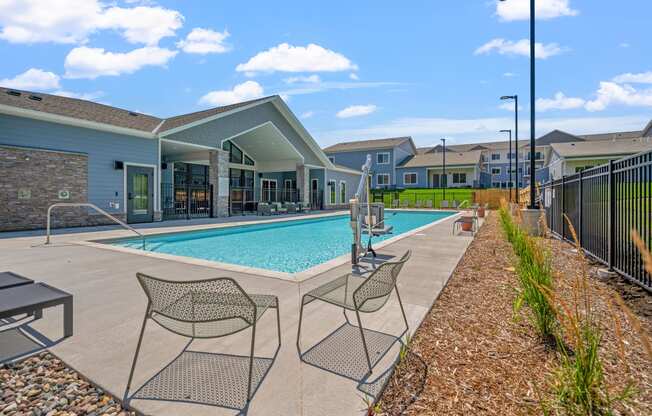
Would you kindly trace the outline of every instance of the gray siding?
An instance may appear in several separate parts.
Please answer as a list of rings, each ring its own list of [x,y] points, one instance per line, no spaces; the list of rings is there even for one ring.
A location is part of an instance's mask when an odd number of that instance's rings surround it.
[[[326,181],[336,181],[336,205],[348,204],[348,202],[354,195],[360,180],[361,175],[352,174],[333,170],[328,170],[326,173]],[[340,192],[340,182],[345,180],[346,186],[346,200],[342,202]],[[326,207],[329,203],[328,187],[323,187],[326,191],[325,200],[325,205]]]
[[[114,170],[113,164],[115,159],[129,163],[150,164],[156,166],[158,158],[158,140],[134,137],[24,118],[4,115],[0,115],[0,144],[82,153],[88,155],[88,200],[102,208],[110,211],[109,202],[113,201],[121,203],[119,212],[124,212],[124,170]]]
[[[221,141],[267,122],[271,121],[303,156],[306,164],[322,166],[323,164],[294,129],[272,103],[267,103],[240,112],[169,135],[167,138],[206,146],[219,147]]]
[[[370,150],[350,152],[329,153],[328,156],[334,158],[334,163],[340,165],[359,171],[366,161],[367,154],[370,154],[372,158],[372,170],[373,174],[372,183],[373,188],[377,186],[377,174],[388,174],[390,178],[390,185],[394,185],[394,168],[395,164],[394,149],[379,149],[375,150]],[[390,154],[390,160],[388,164],[377,164],[377,154],[386,152]]]
[[[397,187],[402,188],[428,188],[428,183],[427,168],[397,168],[396,172],[397,180]],[[405,185],[403,175],[405,173],[413,173],[411,172],[417,173],[417,185]]]

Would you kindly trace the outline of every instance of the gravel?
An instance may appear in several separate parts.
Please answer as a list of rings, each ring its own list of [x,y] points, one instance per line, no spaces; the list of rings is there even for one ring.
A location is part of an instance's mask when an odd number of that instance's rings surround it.
[[[133,416],[137,413],[124,411],[118,400],[94,385],[67,366],[59,359],[49,352],[43,352],[15,363],[3,364],[0,368],[0,416],[80,416],[84,415],[93,416]]]

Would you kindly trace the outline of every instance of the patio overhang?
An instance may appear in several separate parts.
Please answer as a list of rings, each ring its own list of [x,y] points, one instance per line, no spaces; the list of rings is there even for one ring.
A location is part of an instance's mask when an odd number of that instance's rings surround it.
[[[304,157],[275,125],[271,122],[267,122],[243,132],[237,135],[223,140],[229,140],[235,144],[256,161],[256,170],[261,171],[276,171],[295,170],[297,166],[303,165],[304,161]]]
[[[177,141],[165,139],[161,139],[161,161],[172,161],[205,165],[209,165],[210,157],[210,151],[217,150],[216,148]]]

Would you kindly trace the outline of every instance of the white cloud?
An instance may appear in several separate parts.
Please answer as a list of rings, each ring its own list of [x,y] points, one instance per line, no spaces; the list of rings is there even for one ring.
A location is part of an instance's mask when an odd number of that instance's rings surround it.
[[[504,102],[498,106],[499,109],[508,110],[506,111],[514,112],[515,110],[515,102],[513,101],[506,101],[508,102]],[[520,112],[523,108],[520,104],[518,108]]]
[[[315,44],[308,44],[306,47],[289,45],[288,43],[283,43],[259,53],[251,58],[245,63],[237,65],[236,70],[239,72],[244,72],[248,75],[253,75],[259,72],[332,72],[357,70],[357,65],[353,64],[350,60],[343,55]]]
[[[622,48],[629,48],[631,45],[630,44],[626,42],[623,42],[618,45]]]
[[[300,117],[302,119],[308,119],[314,116],[315,112],[313,111],[307,111],[303,113],[302,113]]]
[[[314,74],[313,75],[307,76],[301,76],[291,77],[284,79],[284,82],[288,84],[303,83],[321,83],[321,79],[318,75]]]
[[[614,82],[606,81],[600,82],[600,87],[597,92],[595,100],[587,101],[585,107],[589,112],[602,111],[612,104],[618,104],[628,106],[633,106],[652,107],[652,89],[641,90],[637,90],[630,85],[621,85]]]
[[[288,96],[312,94],[332,90],[341,90],[358,89],[375,88],[404,85],[403,83],[393,82],[320,82],[316,83],[307,83],[281,92],[278,94],[283,94]]]
[[[258,98],[262,97],[264,94],[264,89],[259,83],[250,80],[237,85],[231,90],[225,90],[211,91],[200,98],[199,103],[203,105],[218,106],[222,106]]]
[[[437,143],[441,137],[451,137],[456,143],[471,142],[477,142],[479,137],[487,141],[496,140],[503,140],[498,131],[514,124],[513,116],[506,117],[469,119],[458,119],[417,117],[399,118],[388,122],[357,129],[345,129],[329,131],[316,132],[315,136],[319,138],[320,145],[325,146],[336,143],[344,137],[353,137],[357,139],[371,139],[381,137],[396,137],[409,135],[415,139],[418,145],[425,145]],[[638,116],[606,117],[548,118],[538,118],[537,123],[537,131],[540,136],[556,128],[576,134],[587,134],[608,131],[627,131],[640,130],[642,126],[649,122],[649,114]],[[521,139],[529,136],[529,120],[522,119],[519,125]]]
[[[357,74],[352,72],[352,73],[349,74],[349,78],[352,80],[356,81],[360,79],[358,75]]]
[[[614,77],[613,81],[617,83],[639,83],[652,84],[652,70],[647,72],[639,73],[627,73],[619,75]]]
[[[229,52],[230,48],[225,42],[230,35],[228,31],[219,32],[208,29],[198,28],[194,28],[187,36],[185,39],[176,43],[177,47],[188,53],[200,54],[219,53]]]
[[[353,105],[345,108],[339,111],[336,115],[339,118],[348,118],[364,116],[374,113],[377,109],[376,105],[371,104],[369,105]]]
[[[585,100],[581,98],[569,97],[565,96],[562,92],[557,92],[552,99],[540,98],[536,100],[536,110],[542,112],[553,110],[564,110],[582,108],[585,104]]]
[[[85,78],[94,79],[100,76],[114,76],[132,73],[146,66],[165,66],[178,52],[162,48],[149,46],[137,49],[124,53],[117,53],[106,51],[101,48],[91,48],[83,46],[75,48],[69,52],[65,59],[64,66],[66,70],[65,76],[68,78]]]
[[[499,38],[494,38],[474,51],[475,55],[489,54],[495,51],[502,55],[511,55],[530,56],[530,43],[528,39],[522,39],[518,41],[512,41]],[[543,44],[537,42],[535,45],[535,57],[538,59],[545,59],[565,52],[565,49],[561,47],[556,43]]]
[[[24,90],[41,91],[45,91],[60,88],[60,77],[54,73],[36,68],[31,68],[26,71],[12,78],[0,79],[0,85],[6,87]]]
[[[66,43],[85,43],[91,34],[100,30],[117,30],[128,42],[155,45],[161,38],[174,35],[176,30],[183,25],[183,16],[177,11],[157,6],[153,7],[140,6],[127,8],[115,7],[96,0],[2,0],[0,4],[0,38],[13,43],[34,43],[43,42]]]
[[[510,72],[505,72],[503,75],[503,77],[508,78],[516,77],[518,74]]]
[[[537,19],[545,20],[565,16],[575,16],[580,13],[570,7],[570,0],[537,0],[535,4],[535,14]],[[495,0],[496,4],[496,14],[500,19],[505,21],[524,20],[529,20],[530,16],[530,4],[529,0],[509,0],[505,1]]]

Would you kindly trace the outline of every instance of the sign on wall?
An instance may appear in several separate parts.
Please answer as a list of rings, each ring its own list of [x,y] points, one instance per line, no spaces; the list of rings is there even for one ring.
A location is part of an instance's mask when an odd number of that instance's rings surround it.
[[[31,190],[26,188],[21,188],[19,189],[18,190],[18,199],[23,199],[23,200],[27,199],[31,199]]]
[[[70,199],[70,192],[67,190],[59,190],[58,193],[58,199],[66,200]]]

